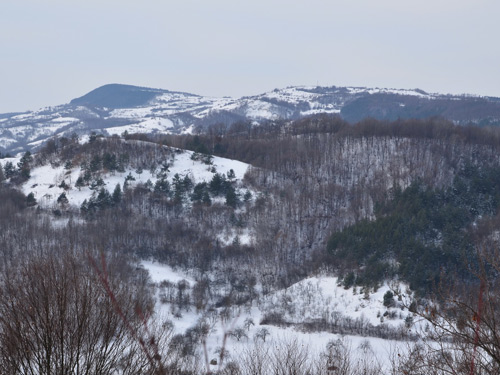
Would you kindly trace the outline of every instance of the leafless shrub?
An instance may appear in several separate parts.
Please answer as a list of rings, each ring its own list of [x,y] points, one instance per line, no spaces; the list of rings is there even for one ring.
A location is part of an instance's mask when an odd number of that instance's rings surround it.
[[[137,307],[143,311],[147,311],[148,307],[139,305],[130,285],[110,274],[108,281],[113,285],[115,302],[111,303],[85,259],[69,251],[63,254],[50,253],[39,256],[32,255],[30,259],[23,259],[17,266],[7,270],[1,286],[0,313],[0,366],[7,374],[108,374],[119,370],[125,373],[135,373],[142,368],[130,340],[129,331],[141,325],[134,313]],[[115,304],[121,306],[122,316],[116,314]]]

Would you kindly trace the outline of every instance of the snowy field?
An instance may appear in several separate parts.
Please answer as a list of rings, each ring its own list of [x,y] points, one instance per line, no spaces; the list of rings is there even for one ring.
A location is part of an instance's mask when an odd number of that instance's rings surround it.
[[[278,346],[286,342],[297,342],[302,347],[306,348],[311,355],[318,355],[326,349],[330,342],[342,342],[349,348],[351,356],[356,360],[368,359],[385,367],[389,366],[390,358],[407,349],[407,342],[354,335],[342,335],[325,332],[305,332],[297,328],[260,324],[267,309],[284,295],[289,295],[297,313],[293,318],[297,321],[305,321],[315,317],[319,310],[323,312],[327,309],[352,318],[364,317],[373,324],[381,324],[378,314],[390,310],[383,305],[383,295],[390,289],[386,284],[368,297],[355,292],[353,288],[346,289],[338,284],[337,278],[317,276],[303,280],[291,286],[285,290],[281,290],[264,297],[260,297],[249,306],[233,308],[231,316],[223,318],[221,312],[196,312],[194,306],[180,312],[169,303],[161,302],[161,297],[157,299],[156,312],[158,317],[172,321],[175,333],[182,333],[202,322],[210,324],[210,332],[206,341],[206,348],[209,359],[216,358],[223,344],[230,355],[237,358],[239,354],[255,346]],[[139,263],[149,272],[152,282],[159,286],[162,282],[177,283],[184,280],[191,287],[196,283],[195,279],[188,273],[176,270],[170,266],[150,261],[143,261]],[[225,342],[225,333],[233,332],[237,330],[245,333],[239,338],[229,334]],[[390,323],[394,326],[404,324],[401,319],[395,319]],[[264,342],[261,338],[263,328],[268,333]]]

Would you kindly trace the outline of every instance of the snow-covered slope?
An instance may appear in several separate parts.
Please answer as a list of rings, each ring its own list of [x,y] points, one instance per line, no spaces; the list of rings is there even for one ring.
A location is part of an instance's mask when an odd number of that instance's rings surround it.
[[[67,169],[62,165],[55,166],[48,164],[31,169],[31,176],[22,186],[22,190],[26,195],[33,193],[39,205],[49,208],[58,208],[57,198],[64,192],[70,206],[80,207],[84,200],[88,200],[98,191],[92,190],[88,185],[79,188],[74,185],[82,172],[81,166]],[[169,164],[169,172],[166,179],[171,183],[173,178],[177,173],[180,177],[189,176],[194,184],[201,182],[209,182],[215,173],[227,174],[230,170],[234,171],[236,184],[242,180],[249,165],[238,161],[218,157],[214,157],[210,165],[205,164],[201,161],[192,159],[193,151],[178,150],[172,154],[173,158]],[[158,174],[148,170],[139,171],[132,169],[127,169],[123,172],[106,173],[101,176],[104,182],[104,187],[111,193],[118,183],[122,187],[128,175],[135,179],[131,184],[145,183],[149,180],[154,185],[158,178]],[[17,163],[18,159],[11,158],[4,160]]]
[[[202,324],[208,324],[210,329],[206,342],[206,352],[210,358],[218,358],[218,351],[224,343],[229,356],[237,356],[241,351],[248,350],[249,345],[281,345],[283,341],[298,340],[299,345],[308,347],[311,355],[317,355],[326,348],[329,342],[340,340],[352,347],[351,356],[368,355],[371,361],[379,361],[382,367],[388,366],[391,351],[403,349],[407,346],[404,341],[377,338],[372,335],[364,335],[345,332],[334,332],[323,329],[315,330],[308,330],[301,324],[322,320],[334,320],[339,327],[345,322],[352,326],[361,325],[388,326],[392,329],[410,333],[419,323],[412,320],[410,325],[407,317],[414,317],[404,306],[385,307],[383,303],[384,294],[397,286],[382,285],[377,291],[364,295],[354,288],[345,288],[338,284],[337,278],[328,276],[310,277],[288,287],[257,299],[251,305],[232,307],[230,316],[223,317],[223,308],[210,311],[196,311],[193,306],[180,310],[161,295],[168,294],[168,285],[173,286],[182,281],[187,284],[187,294],[197,281],[189,272],[176,270],[167,265],[150,261],[141,261],[142,267],[149,271],[152,282],[156,284],[158,297],[156,309],[158,317],[172,321],[174,333],[185,333],[187,329],[191,329]],[[281,326],[264,322],[265,317],[273,313],[281,316],[289,324]],[[399,285],[398,289],[405,293],[405,286]],[[229,332],[227,342],[222,338]]]
[[[500,123],[500,99],[468,96],[458,96],[431,94],[418,90],[351,87],[290,87],[239,99],[225,97],[221,98],[201,96],[187,93],[114,84],[101,87],[67,104],[19,114],[0,115],[0,151],[14,152],[34,148],[55,135],[88,134],[93,131],[111,134],[120,134],[125,131],[147,133],[184,133],[198,129],[203,131],[207,126],[218,123],[229,125],[238,121],[249,121],[256,123],[267,120],[294,119],[320,113],[339,114],[349,121],[357,121],[367,116],[384,119],[391,119],[415,117],[443,116],[457,122]]]

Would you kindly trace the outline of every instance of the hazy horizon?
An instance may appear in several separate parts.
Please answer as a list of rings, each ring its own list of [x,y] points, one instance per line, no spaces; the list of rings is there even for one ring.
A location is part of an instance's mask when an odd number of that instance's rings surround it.
[[[500,3],[489,0],[475,2],[443,0],[406,4],[393,0],[385,0],[375,3],[365,0],[356,2],[312,0],[308,2],[275,0],[271,1],[256,0],[247,4],[226,0],[207,2],[188,0],[177,3],[162,3],[152,0],[142,2],[109,0],[70,3],[58,0],[42,3],[32,0],[5,0],[0,13],[2,86],[0,93],[0,113],[34,110],[46,106],[64,104],[104,84],[117,83],[187,92],[209,96],[247,96],[289,86],[355,86],[412,89],[418,88],[433,93],[469,94],[500,97],[500,76],[497,65],[500,60],[500,46],[492,40],[500,31],[497,16],[500,12]]]

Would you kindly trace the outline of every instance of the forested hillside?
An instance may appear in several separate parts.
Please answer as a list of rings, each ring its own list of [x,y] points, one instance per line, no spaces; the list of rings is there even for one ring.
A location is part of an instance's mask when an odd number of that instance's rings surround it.
[[[497,216],[500,203],[500,132],[495,128],[458,127],[442,119],[383,122],[368,120],[352,125],[337,117],[322,115],[291,122],[278,121],[256,126],[246,123],[212,125],[206,133],[195,135],[128,135],[108,137],[93,133],[86,138],[53,138],[37,153],[0,160],[0,248],[2,252],[0,320],[0,366],[14,374],[45,366],[56,369],[78,365],[57,352],[50,361],[42,358],[46,350],[45,333],[55,339],[71,328],[89,325],[94,316],[108,316],[109,327],[93,326],[94,331],[109,330],[112,339],[81,344],[89,338],[81,331],[82,342],[61,344],[60,352],[75,344],[94,373],[106,373],[111,367],[123,373],[197,373],[204,366],[201,352],[209,331],[202,323],[184,334],[170,335],[159,348],[160,334],[149,332],[143,318],[153,313],[154,300],[161,294],[175,316],[199,313],[205,323],[219,319],[229,324],[243,311],[259,308],[263,315],[258,328],[296,326],[306,330],[413,340],[412,317],[424,316],[431,297],[445,286],[478,287],[478,271],[487,270],[486,283],[497,285],[495,264],[477,256],[484,243],[496,250],[498,237]],[[329,307],[306,322],[293,293],[316,294],[297,283],[311,276],[337,277],[338,287],[362,293],[368,302],[371,295],[397,281],[412,288],[408,293],[399,290],[401,302],[392,300],[394,294],[383,297],[387,314],[368,319],[362,315],[353,319]],[[154,289],[139,261],[160,261],[191,276],[195,283],[161,284]],[[51,307],[37,307],[41,315],[33,316],[30,309],[40,302],[37,295],[58,303],[68,297],[54,316]],[[45,329],[33,344],[24,324]],[[487,371],[498,368],[497,357],[485,355]],[[94,352],[91,345],[112,347],[112,356],[105,350]],[[64,323],[76,309],[83,312],[71,323]],[[398,317],[402,327],[383,322]],[[82,298],[93,303],[81,311]],[[245,329],[237,336],[232,326],[233,339],[239,342]],[[96,356],[102,359],[102,369],[96,369]],[[246,373],[235,358],[234,369]],[[500,346],[490,342],[484,346],[498,350]],[[66,362],[60,368],[51,360]],[[484,298],[494,302],[496,294]],[[146,336],[152,346],[143,344]],[[484,335],[497,332],[490,328]]]

